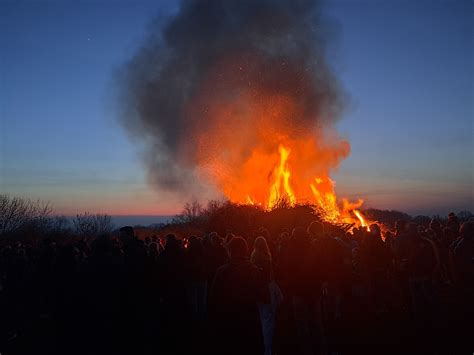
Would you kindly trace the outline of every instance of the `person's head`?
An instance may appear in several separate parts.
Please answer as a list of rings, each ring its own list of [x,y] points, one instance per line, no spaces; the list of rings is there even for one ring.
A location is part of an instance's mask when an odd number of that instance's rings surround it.
[[[441,225],[440,221],[436,219],[432,219],[430,223],[430,229],[436,231],[434,230],[439,230],[441,229]]]
[[[210,236],[211,245],[215,246],[222,245],[222,239],[217,232],[211,232],[209,236]]]
[[[306,241],[308,238],[308,234],[304,228],[300,227],[297,227],[293,229],[292,234],[292,238],[293,240],[298,242],[302,241]]]
[[[202,244],[201,239],[195,236],[191,236],[188,240],[188,249],[191,251],[198,251],[198,252],[202,251]]]
[[[321,222],[317,221],[312,221],[314,222],[311,222],[307,229],[307,233],[313,238],[319,238],[323,236],[325,231],[324,226]]]
[[[20,247],[16,249],[16,252],[18,256],[22,257],[26,257],[26,250],[24,248]]]
[[[151,255],[155,256],[159,254],[159,247],[157,243],[155,242],[151,242],[149,246],[149,250],[150,254]]]
[[[448,227],[453,231],[454,235],[458,236],[459,234],[459,227],[460,229],[459,221],[456,215],[452,212],[448,215],[447,227]]]
[[[248,254],[248,249],[247,242],[241,237],[235,237],[229,242],[228,247],[228,252],[230,257],[233,258],[246,258]]]
[[[92,244],[92,247],[94,255],[101,255],[110,252],[113,248],[114,246],[111,238],[109,234],[101,234],[96,238]]]
[[[460,228],[460,236],[467,239],[468,238],[474,238],[474,221],[467,221],[462,224]]]
[[[171,234],[167,234],[165,238],[166,240],[165,248],[166,250],[177,249],[179,248],[179,243],[175,235],[170,233]]]
[[[381,231],[379,225],[375,223],[374,223],[370,225],[370,234],[375,237],[380,238],[381,238]]]
[[[256,238],[254,242],[254,246],[252,256],[255,254],[264,257],[268,259],[271,259],[271,255],[266,239],[262,236],[260,236]]]
[[[266,241],[270,241],[270,235],[269,231],[265,228],[264,227],[260,227],[258,230],[257,237],[260,236],[264,237]]]
[[[286,241],[288,240],[290,236],[288,231],[284,231],[282,232],[281,232],[278,239],[280,240],[278,241]]]
[[[124,243],[126,243],[135,238],[135,234],[134,229],[132,226],[124,226],[119,229],[119,236],[120,240]]]
[[[357,247],[356,247],[354,248],[353,248],[351,252],[352,256],[353,259],[354,257],[354,259],[359,257],[360,251],[361,250]]]
[[[406,225],[407,225],[406,221],[402,220],[397,220],[395,226],[397,235],[398,234],[400,234],[406,231]]]
[[[204,248],[205,249],[209,249],[207,248],[211,247],[211,243],[210,236],[211,235],[207,234],[202,237],[202,244]]]

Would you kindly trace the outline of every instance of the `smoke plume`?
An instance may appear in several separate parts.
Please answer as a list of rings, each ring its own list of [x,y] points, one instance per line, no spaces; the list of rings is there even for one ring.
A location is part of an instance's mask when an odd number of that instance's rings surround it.
[[[338,137],[333,125],[340,116],[344,101],[339,84],[326,60],[327,27],[318,2],[306,0],[190,0],[182,1],[178,12],[163,23],[153,26],[141,47],[123,69],[121,78],[123,113],[121,122],[130,135],[138,141],[144,150],[144,158],[150,183],[157,188],[186,195],[194,194],[205,185],[211,185],[230,197],[242,177],[267,175],[272,167],[252,166],[252,157],[278,155],[278,144],[296,141],[303,142],[292,154],[303,156],[300,178],[310,181],[316,175],[327,175],[350,152],[349,143]]]

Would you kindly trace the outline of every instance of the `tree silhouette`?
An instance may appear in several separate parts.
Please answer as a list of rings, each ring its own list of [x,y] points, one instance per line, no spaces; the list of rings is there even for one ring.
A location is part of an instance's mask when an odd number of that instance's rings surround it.
[[[4,194],[0,194],[0,235],[15,233],[28,228],[30,230],[34,229],[38,231],[45,230],[49,222],[50,216],[52,214],[53,210],[49,203],[38,200],[35,201],[19,197],[14,197]]]
[[[86,212],[81,214],[77,214],[73,220],[73,223],[76,233],[81,236],[96,236],[101,234],[108,233],[112,232],[113,228],[112,220],[110,216],[106,214],[91,214]]]

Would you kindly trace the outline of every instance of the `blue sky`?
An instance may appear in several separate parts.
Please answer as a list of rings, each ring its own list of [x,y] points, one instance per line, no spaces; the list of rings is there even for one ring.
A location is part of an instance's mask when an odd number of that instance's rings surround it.
[[[59,212],[69,214],[84,210],[122,214],[170,214],[178,211],[184,202],[176,197],[150,188],[147,184],[136,146],[131,143],[118,123],[114,74],[140,44],[152,19],[175,11],[179,4],[169,1],[3,1],[0,5],[0,186],[1,192],[52,201]],[[327,1],[325,11],[337,24],[329,54],[335,70],[350,97],[350,105],[338,125],[340,132],[351,141],[352,152],[334,176],[338,195],[366,199],[367,206],[402,210],[411,213],[444,213],[474,208],[474,104],[473,71],[474,6],[472,1],[370,1]]]

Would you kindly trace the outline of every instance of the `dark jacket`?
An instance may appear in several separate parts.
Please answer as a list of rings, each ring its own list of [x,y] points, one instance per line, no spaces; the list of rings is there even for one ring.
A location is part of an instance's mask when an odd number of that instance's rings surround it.
[[[218,268],[211,288],[209,302],[211,320],[215,337],[215,353],[225,354],[263,354],[264,350],[260,319],[257,304],[260,300],[260,291],[264,282],[261,270],[254,266],[249,260],[241,258],[234,258],[228,263]]]

